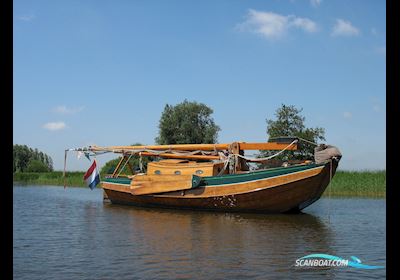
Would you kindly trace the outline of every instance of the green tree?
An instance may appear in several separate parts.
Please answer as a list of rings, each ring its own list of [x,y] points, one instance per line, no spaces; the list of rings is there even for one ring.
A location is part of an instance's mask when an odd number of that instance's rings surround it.
[[[39,160],[33,159],[34,160],[30,160],[26,169],[26,172],[48,172],[50,171],[48,166],[43,162]]]
[[[282,106],[276,110],[275,116],[277,120],[266,119],[267,125],[267,134],[269,139],[284,136],[293,136],[305,139],[316,144],[319,140],[325,141],[325,131],[322,127],[308,128],[305,125],[305,117],[301,113],[303,109],[299,109],[292,105],[286,105],[282,104]],[[313,158],[315,145],[300,141],[299,144],[299,149],[296,151],[288,151],[276,157],[276,159],[288,160],[295,159],[301,160]],[[262,151],[260,156],[263,157],[269,156],[276,153],[276,151]]]
[[[53,162],[51,158],[46,154],[36,149],[29,148],[27,145],[21,145],[15,144],[17,145],[13,145],[13,172],[25,172],[27,169],[30,162],[34,160],[42,162],[46,166],[48,171],[53,171]]]
[[[29,149],[26,145],[14,145],[13,148],[13,158],[14,166],[13,168],[14,172],[24,172],[26,169],[30,160],[31,153]]]
[[[159,134],[155,139],[156,143],[163,145],[168,144],[199,144],[203,143],[208,144],[217,142],[218,132],[221,129],[215,123],[211,115],[214,111],[204,104],[195,102],[190,102],[185,99],[183,102],[174,106],[167,104],[164,109],[159,122]]]

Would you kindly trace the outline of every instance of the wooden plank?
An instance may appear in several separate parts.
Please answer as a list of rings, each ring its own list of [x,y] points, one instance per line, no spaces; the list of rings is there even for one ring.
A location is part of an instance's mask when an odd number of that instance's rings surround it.
[[[191,175],[179,175],[149,176],[145,175],[134,178],[131,183],[130,190],[133,195],[142,195],[160,193],[175,191],[186,190],[191,189],[197,186],[200,181],[199,178],[195,178]]]
[[[243,142],[239,143],[240,150],[282,150],[286,148],[289,144],[283,143],[268,142],[264,143],[250,143]],[[297,145],[296,143],[294,144],[285,150],[297,150]]]
[[[184,159],[203,160],[218,160],[219,158],[219,156],[204,155],[179,155],[168,153],[156,154],[148,152],[141,152],[142,156],[157,156],[165,158],[180,159]]]
[[[122,157],[121,158],[121,159],[118,163],[112,175],[112,177],[116,177],[116,175],[118,171],[121,166],[122,162],[125,160],[125,156],[124,156]]]
[[[174,181],[179,180],[183,181],[188,180],[192,180],[192,175],[134,175],[132,179],[131,185],[134,184],[139,184],[144,181],[158,182],[167,181]]]
[[[103,150],[111,151],[116,150],[120,151],[141,150],[147,149],[150,150],[169,150],[167,149],[176,150],[189,151],[198,150],[205,151],[222,150],[227,150],[230,144],[175,144],[173,145],[165,145],[131,146],[113,146],[105,147],[91,146],[91,151],[105,151]]]
[[[192,187],[191,181],[169,181],[165,182],[143,182],[142,184],[135,186],[131,186],[130,190],[133,195],[144,195],[160,193],[175,191],[177,191],[191,189]]]
[[[152,175],[158,174],[156,176],[171,175],[180,176],[174,172],[178,172],[182,175],[192,175],[192,174],[200,176],[210,176],[217,175],[214,172],[214,168],[222,170],[224,164],[223,162],[215,163],[210,162],[204,163],[200,163],[166,164],[162,162],[152,162],[148,164],[147,169],[147,174]]]

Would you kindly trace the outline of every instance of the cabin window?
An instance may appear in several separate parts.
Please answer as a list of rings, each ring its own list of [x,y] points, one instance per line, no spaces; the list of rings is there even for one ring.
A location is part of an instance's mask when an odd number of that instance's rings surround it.
[[[158,175],[162,174],[161,173],[161,171],[159,170],[155,170],[154,173]]]
[[[194,173],[201,175],[199,174],[203,174],[203,170],[196,170],[196,172]]]
[[[173,173],[176,175],[181,175],[181,171],[178,171],[178,170]]]

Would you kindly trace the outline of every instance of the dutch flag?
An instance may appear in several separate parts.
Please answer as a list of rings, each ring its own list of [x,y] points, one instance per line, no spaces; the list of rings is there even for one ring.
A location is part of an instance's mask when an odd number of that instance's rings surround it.
[[[89,188],[92,189],[100,182],[100,177],[99,172],[97,168],[96,162],[94,159],[93,163],[87,171],[84,176],[84,180]]]

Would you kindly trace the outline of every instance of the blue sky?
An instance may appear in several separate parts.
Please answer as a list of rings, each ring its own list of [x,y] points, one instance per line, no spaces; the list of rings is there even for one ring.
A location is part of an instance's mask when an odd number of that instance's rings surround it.
[[[158,122],[165,105],[181,103],[184,99],[205,103],[214,110],[213,118],[221,128],[218,139],[220,143],[237,141],[258,142],[267,140],[265,120],[273,118],[276,109],[282,104],[293,105],[302,109],[308,127],[320,126],[326,129],[326,143],[338,146],[344,155],[339,168],[346,170],[386,169],[386,1],[329,1],[325,0],[237,1],[51,1],[26,1],[14,0],[13,25],[13,142],[42,150],[53,158],[55,170],[62,170],[64,149],[92,145],[126,145],[136,142],[153,144],[158,132]],[[86,170],[89,166],[89,161],[72,156],[68,160],[68,170]],[[111,156],[99,157],[100,166]]]

